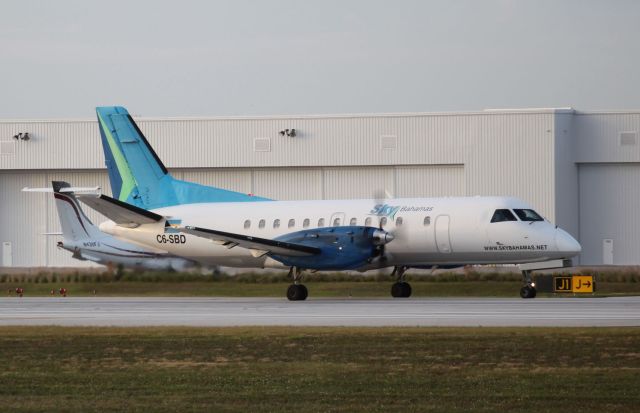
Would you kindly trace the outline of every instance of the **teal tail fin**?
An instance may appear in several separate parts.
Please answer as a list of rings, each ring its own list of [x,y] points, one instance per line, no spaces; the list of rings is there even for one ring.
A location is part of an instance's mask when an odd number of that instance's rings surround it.
[[[98,107],[96,109],[106,164],[114,198],[147,209],[152,209],[183,204],[210,202],[243,202],[268,201],[268,199],[241,193],[179,180],[172,177],[126,109],[122,107]]]

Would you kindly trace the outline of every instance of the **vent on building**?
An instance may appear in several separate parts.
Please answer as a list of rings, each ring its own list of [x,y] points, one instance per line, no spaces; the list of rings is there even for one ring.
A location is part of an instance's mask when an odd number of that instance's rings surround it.
[[[388,135],[384,135],[380,137],[380,145],[382,150],[395,150],[397,146],[397,138],[396,136]]]
[[[270,143],[270,139],[268,138],[255,138],[254,141],[254,151],[259,152],[269,152],[271,148]]]
[[[619,141],[621,146],[625,146],[636,145],[636,132],[621,132],[619,137]]]
[[[0,141],[0,155],[10,155],[15,154],[15,142],[13,141]]]

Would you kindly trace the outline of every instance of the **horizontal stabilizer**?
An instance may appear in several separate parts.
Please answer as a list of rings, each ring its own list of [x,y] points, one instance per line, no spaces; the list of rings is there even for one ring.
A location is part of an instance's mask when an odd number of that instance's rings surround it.
[[[62,188],[56,192],[64,193],[89,194],[94,194],[99,195],[101,190],[102,189],[98,186],[94,187],[68,187]],[[49,193],[54,192],[54,189],[50,187],[46,188],[35,188],[25,187],[21,190],[24,192],[40,192]]]
[[[45,233],[41,233],[41,235],[50,236],[63,236],[63,233],[61,232],[47,232]]]
[[[229,245],[238,246],[251,250],[253,256],[261,256],[268,253],[283,256],[308,256],[317,255],[322,252],[319,248],[293,243],[238,234],[196,227],[187,226],[185,227],[179,227],[178,231],[200,237],[209,239],[219,244],[227,246]]]
[[[136,227],[140,225],[155,223],[161,221],[165,217],[104,195],[78,195],[78,199],[90,207],[104,215],[119,225],[129,227]]]

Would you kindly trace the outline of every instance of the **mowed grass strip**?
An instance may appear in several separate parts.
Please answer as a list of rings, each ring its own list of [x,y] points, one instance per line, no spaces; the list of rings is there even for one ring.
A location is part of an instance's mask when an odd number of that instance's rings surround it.
[[[93,296],[95,291],[95,296],[199,296],[222,297],[284,297],[291,282],[263,283],[213,282],[198,282],[188,281],[180,283],[122,281],[107,283],[92,283],[22,284],[26,296],[51,296],[51,289],[57,297],[59,289],[64,286],[67,290],[68,296]],[[517,297],[521,286],[520,282],[464,282],[448,283],[412,282],[413,296],[508,296]],[[364,281],[318,282],[309,281],[304,283],[308,288],[311,297],[390,297],[391,282]],[[5,290],[6,295],[15,296],[13,285]]]
[[[626,328],[287,328],[100,328],[2,327],[0,331],[0,409],[4,411],[100,411],[331,412],[515,411],[532,412],[637,412],[640,405],[640,329]]]
[[[61,287],[66,287],[68,296],[93,296],[95,291],[95,296],[199,296],[222,297],[284,297],[290,282],[262,283],[251,283],[227,281],[221,282],[192,281],[178,282],[161,282],[119,281],[103,283],[90,282],[70,283],[7,283],[2,285],[5,295],[15,296],[15,286],[23,287],[25,296],[50,296],[53,289],[54,295],[58,295]],[[520,281],[475,281],[451,282],[411,281],[414,297],[519,297],[519,290],[522,285]],[[309,290],[310,297],[355,297],[359,298],[374,297],[389,297],[392,281],[360,281],[314,282],[311,277],[305,284]],[[595,296],[640,295],[640,283],[599,282]],[[542,292],[538,296],[546,296]]]

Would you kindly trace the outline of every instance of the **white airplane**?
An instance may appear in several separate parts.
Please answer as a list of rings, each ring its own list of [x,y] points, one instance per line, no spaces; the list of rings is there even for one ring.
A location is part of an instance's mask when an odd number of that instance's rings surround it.
[[[531,206],[520,200],[508,197],[482,197],[340,200],[275,201],[176,180],[168,172],[126,110],[120,107],[97,108],[104,152],[115,199],[104,195],[86,194],[78,198],[110,219],[99,226],[102,231],[153,248],[160,248],[172,254],[208,264],[253,268],[289,268],[293,281],[287,292],[289,300],[305,300],[309,292],[301,282],[302,270],[319,271],[357,270],[362,271],[391,267],[396,278],[391,290],[392,297],[410,297],[412,287],[403,279],[407,268],[453,267],[474,264],[506,264],[531,263],[570,258],[581,252],[581,246],[571,235],[542,218]],[[532,298],[537,294],[529,271],[523,271],[524,284],[520,292],[522,298]]]
[[[53,192],[58,215],[63,232],[49,235],[61,235],[64,240],[57,242],[58,247],[71,252],[73,258],[80,260],[88,260],[104,265],[122,265],[128,268],[141,268],[155,270],[168,270],[183,271],[195,266],[195,262],[184,258],[173,256],[165,251],[157,248],[144,248],[138,245],[120,240],[99,230],[85,215],[75,197],[74,191],[95,193],[99,188],[71,188],[67,182],[52,181],[52,188],[23,188],[24,192]]]

